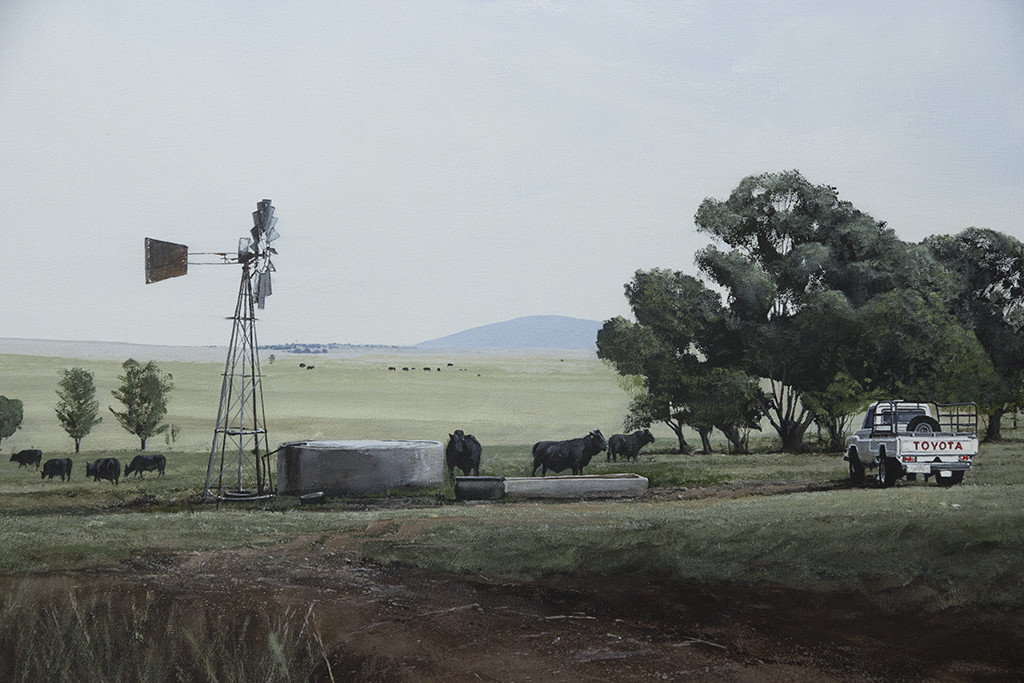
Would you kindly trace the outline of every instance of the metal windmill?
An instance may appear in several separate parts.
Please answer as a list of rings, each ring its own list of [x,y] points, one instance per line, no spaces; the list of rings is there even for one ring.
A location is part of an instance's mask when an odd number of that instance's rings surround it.
[[[278,252],[271,244],[279,237],[271,199],[264,199],[257,204],[250,236],[239,238],[237,253],[207,252],[193,253],[193,256],[220,257],[215,263],[241,263],[242,270],[229,347],[223,376],[217,421],[212,442],[203,499],[213,495],[220,500],[249,499],[273,495],[274,488],[269,460],[272,453],[267,434],[256,329],[255,309],[264,309],[266,298],[272,294],[271,273],[276,271],[270,257]],[[187,274],[187,265],[209,265],[209,261],[189,261],[188,246],[146,238],[146,283]]]

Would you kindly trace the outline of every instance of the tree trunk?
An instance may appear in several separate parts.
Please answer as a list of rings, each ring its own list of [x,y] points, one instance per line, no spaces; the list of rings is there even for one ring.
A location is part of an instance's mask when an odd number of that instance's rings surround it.
[[[841,419],[828,419],[829,447],[831,452],[843,452],[845,449],[845,436],[847,424],[845,420]]]
[[[140,447],[143,452],[146,448],[146,438],[142,437],[140,437],[141,447]]]
[[[696,428],[700,436],[702,443],[702,454],[709,454],[713,451],[710,442],[710,436],[713,430],[713,427],[708,427],[698,426]]]
[[[1005,408],[1001,407],[993,412],[989,417],[986,433],[982,443],[989,443],[1002,441],[1001,432],[1001,421],[1002,417],[1005,413]]]
[[[80,445],[81,439],[79,438],[75,438],[75,453],[78,454],[80,453]]]
[[[683,433],[683,427],[682,423],[672,420],[666,420],[665,422],[673,431],[676,435],[678,440],[678,452],[682,454],[690,454],[692,450],[685,440]]]
[[[782,442],[782,448],[783,452],[797,453],[801,452],[805,431],[813,421],[814,413],[803,407],[797,392],[783,383],[771,380],[772,395],[765,414],[772,426],[777,432]]]
[[[792,421],[783,424],[783,428],[778,430],[782,443],[782,451],[789,453],[798,453],[802,451],[803,441],[804,434],[809,424]]]
[[[718,427],[725,436],[731,445],[730,452],[734,454],[739,453],[746,453],[747,451],[743,436],[740,428],[736,425],[726,425]]]

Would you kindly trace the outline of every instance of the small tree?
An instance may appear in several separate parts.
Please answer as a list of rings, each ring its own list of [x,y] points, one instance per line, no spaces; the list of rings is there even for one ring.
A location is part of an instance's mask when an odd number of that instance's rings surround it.
[[[125,429],[140,438],[140,448],[145,451],[147,438],[166,431],[168,425],[161,423],[166,415],[168,395],[173,386],[172,376],[161,371],[153,360],[143,366],[136,360],[130,358],[123,363],[124,374],[118,377],[122,383],[120,388],[110,393],[126,407],[124,412],[116,412],[111,406],[109,409]]]
[[[855,417],[874,397],[873,393],[864,388],[862,384],[844,372],[837,374],[833,381],[822,392],[806,392],[801,398],[815,413],[815,422],[819,428],[828,432],[828,450],[832,452],[842,452],[845,447],[845,439]]]
[[[99,403],[95,398],[96,391],[93,374],[81,368],[62,369],[59,383],[60,389],[56,392],[60,400],[55,409],[58,418],[62,426],[75,443],[75,453],[79,453],[82,439],[89,434],[94,426],[103,420],[98,416]]]
[[[20,426],[23,419],[23,401],[16,399],[10,399],[0,395],[0,440],[10,437]]]

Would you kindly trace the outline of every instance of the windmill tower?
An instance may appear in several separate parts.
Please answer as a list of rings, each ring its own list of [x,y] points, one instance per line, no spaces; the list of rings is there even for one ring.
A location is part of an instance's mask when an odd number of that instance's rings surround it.
[[[201,253],[192,255],[221,257],[216,263],[237,263],[241,265],[241,276],[232,323],[232,329],[222,382],[217,421],[211,447],[203,498],[214,497],[220,500],[241,500],[268,497],[274,494],[270,457],[272,453],[267,433],[256,327],[256,309],[263,309],[267,297],[271,295],[271,274],[275,269],[270,257],[278,252],[271,244],[279,237],[271,200],[265,199],[257,203],[250,237],[240,237],[236,254],[220,253]],[[187,274],[188,246],[146,238],[146,283]],[[207,265],[208,262],[197,261],[193,265]]]

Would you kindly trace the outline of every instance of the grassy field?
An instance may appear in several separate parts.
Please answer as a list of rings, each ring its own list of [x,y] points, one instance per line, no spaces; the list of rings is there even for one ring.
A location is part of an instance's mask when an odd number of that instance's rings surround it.
[[[146,559],[177,553],[272,546],[307,537],[313,545],[340,534],[356,537],[349,560],[486,578],[487,582],[549,580],[589,586],[622,581],[687,585],[727,584],[755,591],[768,586],[804,591],[858,595],[886,610],[897,609],[921,615],[959,615],[966,625],[1019,627],[1024,596],[1024,505],[1024,435],[1007,428],[1008,442],[985,446],[963,485],[947,489],[925,482],[904,483],[892,489],[847,487],[847,467],[837,454],[678,455],[671,435],[664,432],[635,464],[593,462],[588,473],[630,471],[649,477],[653,494],[644,500],[541,504],[523,501],[464,504],[453,501],[451,481],[441,491],[418,493],[408,506],[338,501],[311,510],[283,497],[261,506],[220,508],[195,503],[204,481],[208,456],[209,411],[218,391],[217,369],[208,363],[162,363],[176,378],[169,420],[183,427],[180,442],[150,447],[168,454],[167,476],[127,480],[116,486],[84,479],[84,462],[101,456],[130,457],[135,443],[110,417],[86,442],[70,483],[41,480],[37,472],[0,461],[0,577],[40,577],[56,573],[123,571]],[[469,358],[421,358],[415,365],[435,369],[403,372],[413,359],[367,353],[351,359],[285,357],[266,368],[267,399],[276,441],[315,438],[429,438],[443,441],[456,426],[476,433],[484,444],[482,474],[528,475],[532,441],[580,435],[595,427],[616,432],[627,402],[610,369],[591,358],[473,356]],[[100,395],[109,395],[120,367],[117,362],[5,356],[0,357],[4,394],[26,400],[26,426],[11,442],[15,447],[43,446],[47,457],[70,451],[70,439],[62,440],[52,410],[58,368],[80,365],[96,372]],[[8,591],[0,605],[0,631],[11,630],[37,608]],[[287,646],[301,653],[307,669],[316,665],[318,643],[292,639]],[[818,484],[783,495],[756,495],[785,483]],[[50,606],[59,624],[75,617],[74,606]],[[283,639],[290,624],[278,622],[262,626]],[[260,666],[284,668],[292,654]],[[181,614],[181,621],[200,629],[198,616]],[[96,593],[94,610],[103,611],[106,597]],[[744,487],[743,495],[718,495],[731,488]],[[298,367],[299,361],[317,365],[311,372]],[[96,662],[96,670],[107,670],[113,663]]]
[[[619,431],[629,399],[617,385],[617,375],[598,359],[572,351],[560,356],[535,354],[432,354],[396,351],[391,353],[354,353],[346,358],[278,353],[275,363],[262,360],[264,398],[272,443],[312,439],[424,439],[446,441],[449,433],[459,428],[476,435],[484,444],[519,444],[554,438],[574,438],[598,427],[607,435]],[[121,428],[106,407],[122,408],[110,394],[119,385],[120,361],[85,360],[0,354],[0,394],[25,402],[25,418],[20,431],[0,444],[5,452],[27,448],[40,448],[47,452],[73,452],[73,443],[60,427],[54,411],[59,370],[79,366],[94,373],[103,420],[83,442],[83,451],[129,451],[138,448],[138,440]],[[224,363],[171,361],[156,359],[162,369],[174,376],[166,422],[180,427],[175,444],[168,444],[162,435],[151,440],[148,450],[190,452],[210,449]],[[315,365],[313,371],[302,368],[300,364]],[[659,436],[672,436],[666,428]]]

